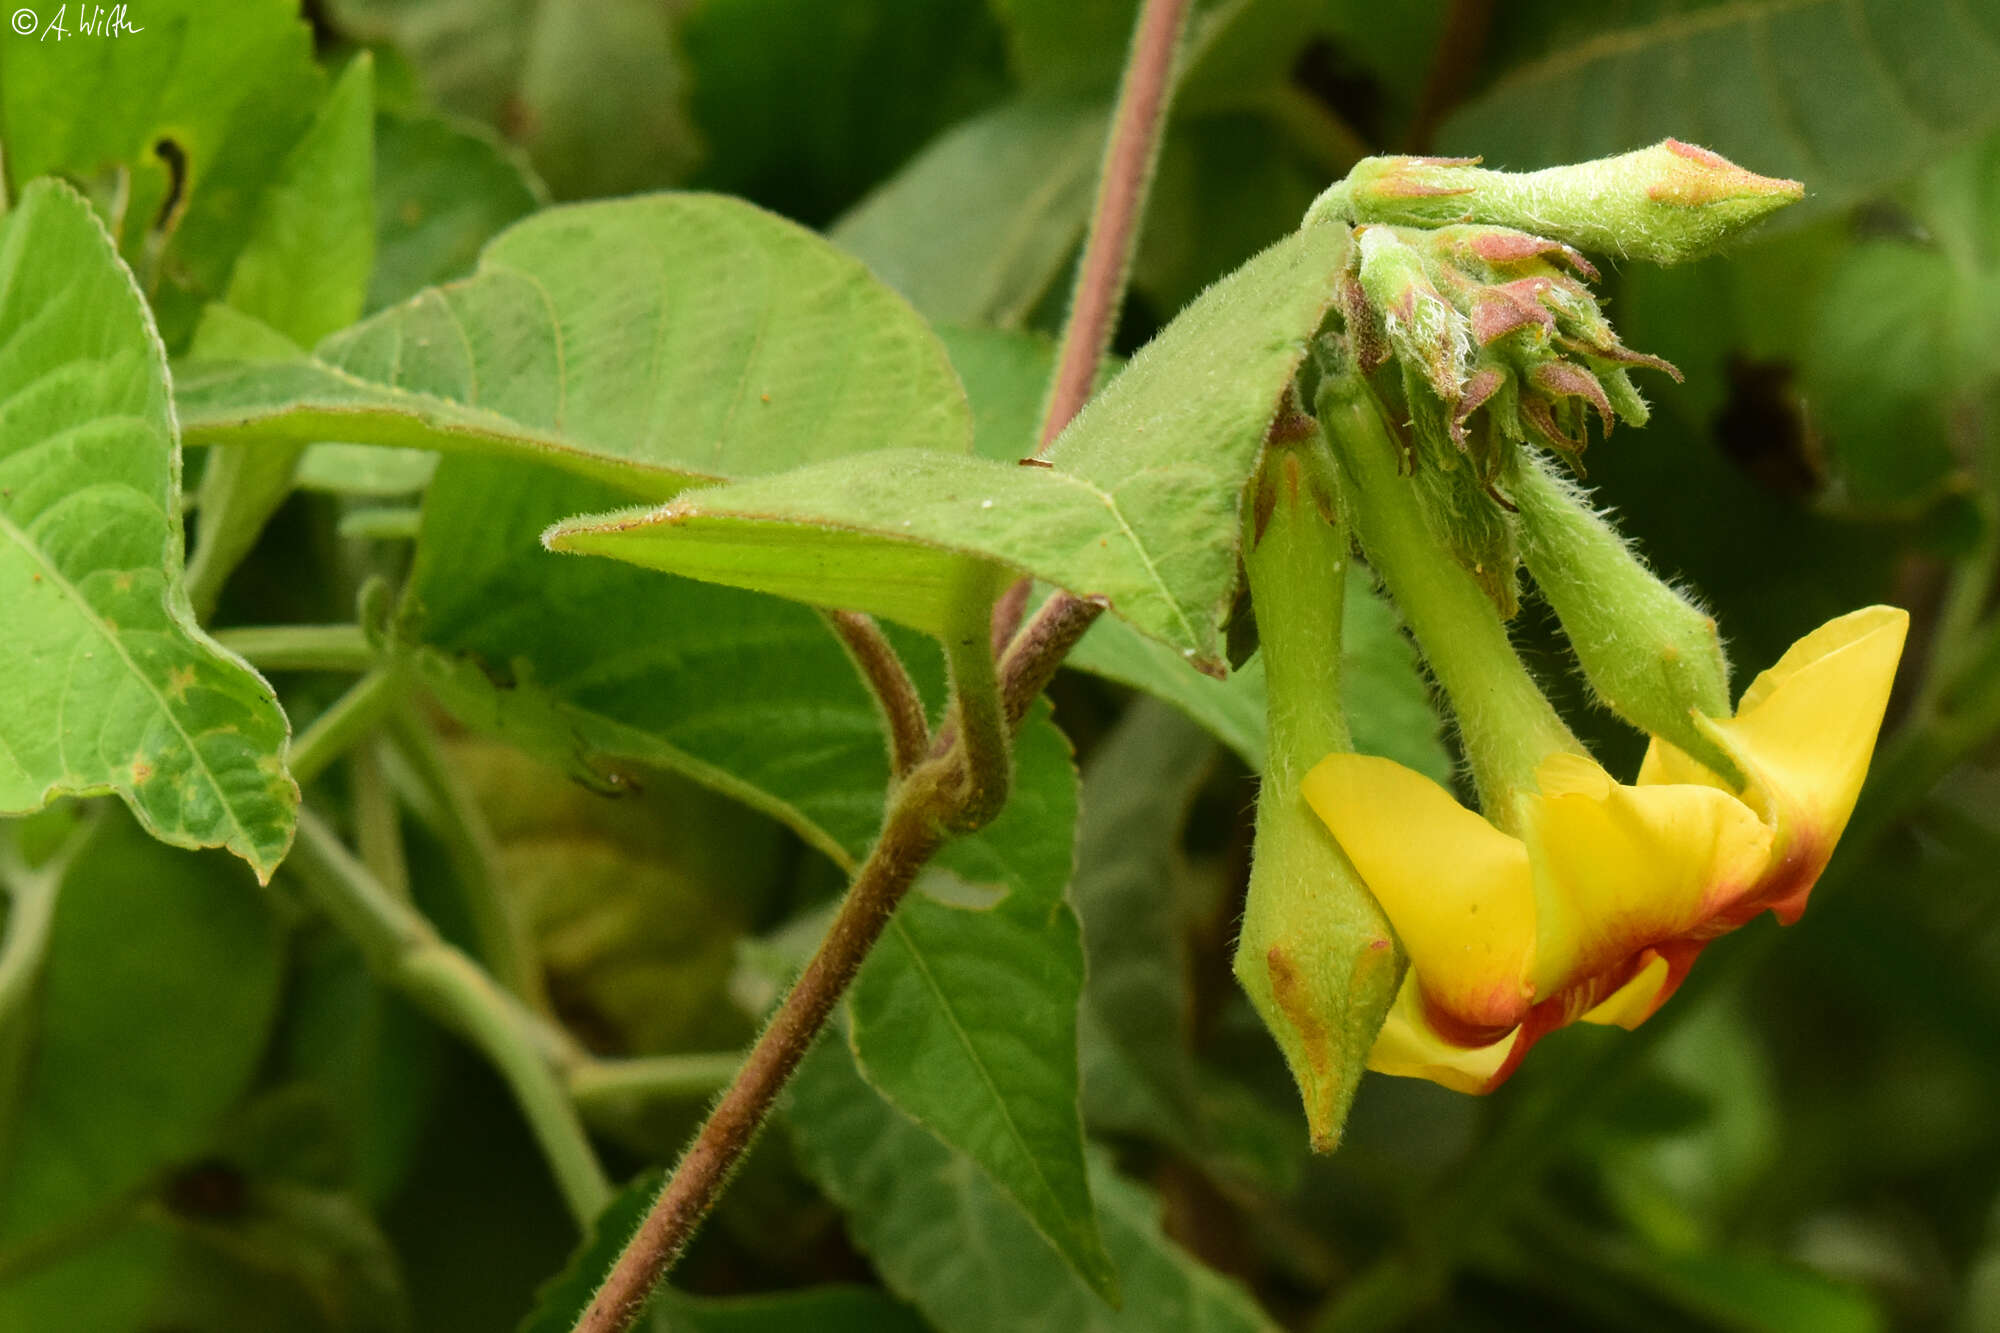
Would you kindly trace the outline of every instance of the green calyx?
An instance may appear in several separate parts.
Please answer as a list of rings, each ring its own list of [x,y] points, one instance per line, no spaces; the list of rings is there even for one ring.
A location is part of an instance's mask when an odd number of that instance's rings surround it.
[[[1300,443],[1270,445],[1252,497],[1253,523],[1245,558],[1268,684],[1268,755],[1259,791],[1254,862],[1233,970],[1285,1056],[1303,1097],[1313,1147],[1327,1153],[1336,1147],[1367,1058],[1402,980],[1405,962],[1390,925],[1333,838],[1299,793],[1306,772],[1328,754],[1352,749],[1339,695],[1347,537],[1330,489],[1331,469],[1317,432]]]
[[[1509,489],[1519,511],[1517,527],[1521,550],[1532,576],[1553,607],[1594,692],[1604,705],[1637,728],[1665,739],[1721,775],[1738,777],[1733,764],[1695,724],[1694,715],[1729,716],[1728,664],[1714,619],[1654,574],[1579,490],[1558,475],[1549,458],[1524,457]]]
[[[1524,174],[1481,169],[1476,158],[1373,157],[1359,162],[1346,178],[1321,195],[1308,211],[1307,222],[1336,218],[1355,224],[1378,222],[1431,227],[1470,221],[1517,228],[1595,253],[1671,265],[1707,256],[1767,215],[1804,197],[1800,182],[1759,176],[1708,150],[1672,138],[1655,145],[1616,156]]]

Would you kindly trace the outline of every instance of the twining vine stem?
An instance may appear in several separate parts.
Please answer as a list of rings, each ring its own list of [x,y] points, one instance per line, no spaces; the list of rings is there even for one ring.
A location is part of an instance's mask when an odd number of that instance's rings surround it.
[[[890,746],[892,773],[899,778],[913,770],[932,746],[923,701],[896,651],[871,616],[855,612],[835,611],[827,613],[827,620],[863,676],[882,711]]]
[[[1024,580],[1003,594],[979,627],[954,627],[951,651],[956,698],[952,739],[909,768],[892,787],[883,831],[855,877],[831,927],[583,1314],[574,1333],[626,1333],[706,1214],[924,864],[950,836],[991,819],[998,812],[992,773],[995,751],[1004,770],[1007,737],[1082,633],[1102,610],[1101,605],[1060,592],[1016,635],[1029,588]],[[1144,0],[1114,115],[1091,225],[1041,434],[1043,444],[1060,432],[1088,397],[1119,306],[1169,99],[1190,0]],[[868,627],[836,620],[836,628],[882,700],[899,766],[916,731],[907,721],[901,683],[878,661],[871,666]]]

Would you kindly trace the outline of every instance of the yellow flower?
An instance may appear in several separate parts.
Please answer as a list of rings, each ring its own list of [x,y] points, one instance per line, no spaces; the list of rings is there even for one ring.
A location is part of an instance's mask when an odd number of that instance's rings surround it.
[[[1705,944],[1770,909],[1783,924],[1796,919],[1853,810],[1883,715],[1908,624],[1906,612],[1875,606],[1837,619],[1799,641],[1744,692],[1733,718],[1695,721],[1745,775],[1740,788],[1655,737],[1634,785],[1618,784],[1595,762],[1573,753],[1552,753],[1536,768],[1534,791],[1515,792],[1509,810],[1489,812],[1511,833],[1465,808],[1432,781],[1385,759],[1347,754],[1330,755],[1309,773],[1302,788],[1396,928],[1411,968],[1368,1062],[1377,1071],[1428,1078],[1461,1091],[1483,1092],[1499,1086],[1538,1038],[1577,1019],[1634,1028],[1670,997]]]

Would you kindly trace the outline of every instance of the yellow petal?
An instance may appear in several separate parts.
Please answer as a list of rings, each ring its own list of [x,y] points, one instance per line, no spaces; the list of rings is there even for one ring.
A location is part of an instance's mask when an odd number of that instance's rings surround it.
[[[1678,784],[1707,786],[1733,791],[1733,786],[1707,767],[1667,741],[1656,736],[1651,739],[1634,784],[1640,786]]]
[[[1829,852],[1850,816],[1867,770],[1906,635],[1909,616],[1899,608],[1878,605],[1831,621],[1795,644],[1774,667],[1760,675],[1745,692],[1734,719],[1699,722],[1750,776],[1745,795],[1772,822],[1799,822],[1799,828],[1780,828],[1781,841],[1805,840]]]
[[[1658,1008],[1662,991],[1669,980],[1670,966],[1665,956],[1652,952],[1646,962],[1632,978],[1597,1005],[1580,1016],[1580,1021],[1603,1025],[1616,1025],[1629,1030],[1635,1028]]]
[[[1716,913],[1754,890],[1769,860],[1773,835],[1748,805],[1723,790],[1695,785],[1622,786],[1598,769],[1593,777],[1574,756],[1559,756],[1546,761],[1537,775],[1544,793],[1528,802],[1526,829],[1535,870],[1538,936],[1530,977],[1538,1000],[1614,969],[1645,948],[1695,932]]]
[[[1478,1047],[1456,1046],[1433,1030],[1426,1021],[1424,1002],[1414,973],[1408,975],[1369,1056],[1368,1067],[1377,1072],[1398,1076],[1424,1078],[1459,1092],[1477,1094],[1490,1091],[1519,1036],[1512,1032],[1498,1042]]]
[[[1395,928],[1428,1001],[1469,1029],[1507,1028],[1518,1022],[1529,1000],[1521,982],[1535,943],[1534,900],[1526,847],[1462,806],[1438,784],[1390,760],[1340,753],[1321,762],[1305,777],[1301,792],[1333,834]]]

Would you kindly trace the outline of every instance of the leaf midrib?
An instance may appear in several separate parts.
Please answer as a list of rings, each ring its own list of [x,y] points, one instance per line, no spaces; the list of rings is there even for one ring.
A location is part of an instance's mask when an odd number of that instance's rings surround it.
[[[971,1060],[1000,1115],[1009,1136],[1031,1165],[1035,1178],[1050,1201],[1066,1214],[1059,1195],[1042,1166],[1041,1158],[1029,1145],[991,1073],[985,1060],[974,1046],[955,1009],[938,983],[927,960],[910,935],[900,913],[889,923],[912,957],[916,972],[944,1014],[954,1035]]]

